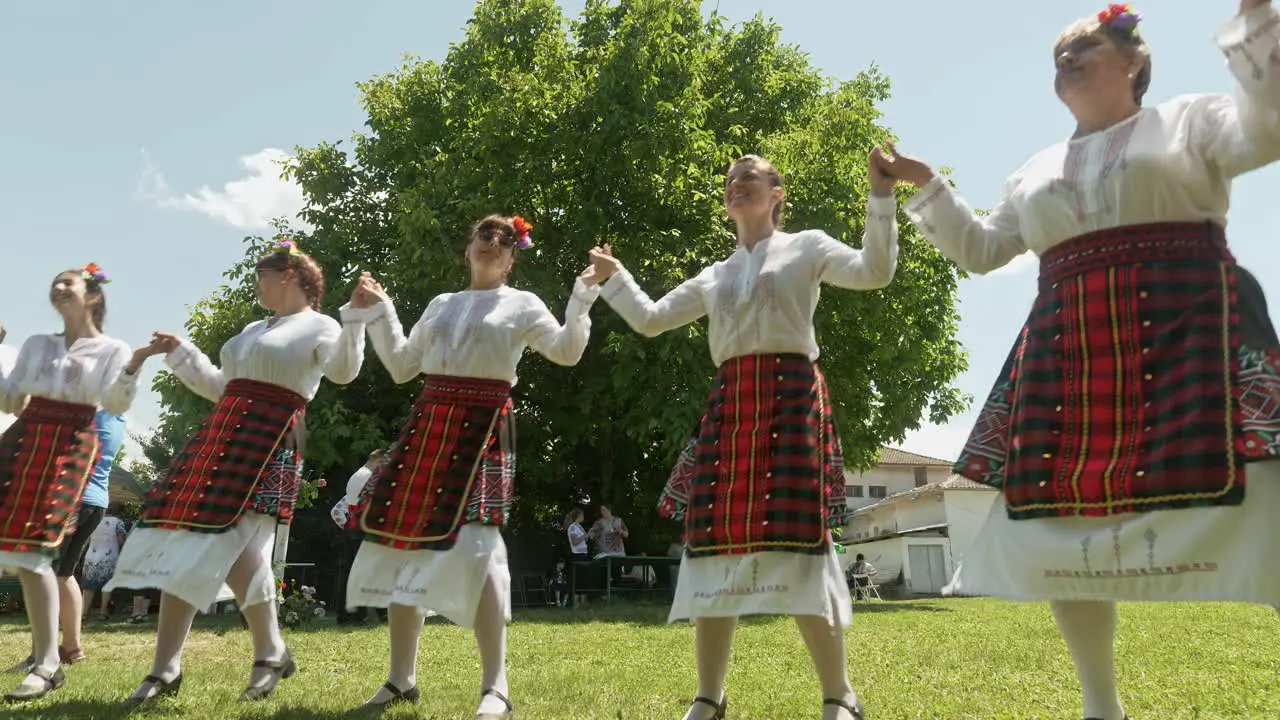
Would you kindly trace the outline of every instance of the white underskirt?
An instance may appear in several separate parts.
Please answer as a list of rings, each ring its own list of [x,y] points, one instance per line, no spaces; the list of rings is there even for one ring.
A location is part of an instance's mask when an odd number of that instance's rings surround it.
[[[229,571],[243,553],[259,554],[258,568],[249,583],[245,598],[236,600],[241,609],[260,603],[276,600],[276,586],[271,564],[277,521],[273,516],[246,511],[237,523],[222,533],[207,533],[155,528],[140,528],[130,533],[121,551],[114,575],[102,592],[110,592],[117,588],[156,588],[201,609],[221,600],[229,599],[225,582]]]
[[[1236,601],[1280,605],[1280,572],[1276,572],[1280,548],[1280,462],[1265,462],[1246,465],[1246,495],[1243,505],[1159,511],[1094,518],[1077,517],[1009,520],[1003,495],[996,498],[984,525],[958,565],[952,582],[942,591],[948,595],[987,595],[1019,600],[1209,601]]]
[[[825,555],[814,555],[772,551],[730,556],[691,557],[686,553],[681,560],[674,598],[668,621],[693,620],[702,617],[736,617],[750,615],[810,615],[824,617],[831,626],[847,627],[851,624],[852,604],[849,591],[833,546]]]
[[[368,541],[362,542],[350,571],[347,592],[348,609],[397,605],[416,607],[426,611],[428,616],[441,615],[459,626],[473,629],[477,610],[486,581],[493,583],[507,621],[511,619],[510,578],[506,548],[499,527],[469,522],[460,528],[456,544],[448,550],[403,550]]]
[[[53,561],[55,556],[49,552],[33,551],[0,551],[0,569],[11,573],[23,570],[38,574],[54,574]]]

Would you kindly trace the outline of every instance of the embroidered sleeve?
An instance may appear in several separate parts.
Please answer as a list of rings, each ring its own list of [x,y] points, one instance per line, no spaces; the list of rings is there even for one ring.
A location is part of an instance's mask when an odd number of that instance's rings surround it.
[[[166,356],[166,364],[182,383],[198,395],[215,402],[220,399],[228,381],[226,373],[214,365],[212,361],[189,340],[183,339],[180,346]]]
[[[979,216],[958,194],[942,176],[938,176],[921,188],[903,209],[926,237],[946,255],[966,271],[981,274],[989,273],[1004,266],[1028,250],[1021,234],[1020,220],[1011,199],[1018,184],[1016,177],[1006,182],[999,202],[989,215]]]
[[[1230,178],[1280,160],[1280,12],[1268,3],[1248,13],[1235,17],[1218,32],[1216,39],[1238,84],[1238,96],[1211,95],[1199,97],[1192,109],[1195,114],[1190,142]]]
[[[898,230],[896,220],[896,200],[892,197],[883,198],[872,196],[868,198],[862,249],[853,248],[823,233],[812,233],[816,238],[815,246],[818,257],[818,276],[820,281],[843,288],[859,290],[873,290],[889,286],[895,273],[898,254]]]
[[[340,324],[327,316],[321,316],[323,324],[317,342],[315,352],[317,361],[322,369],[324,374],[330,381],[340,385],[348,384],[356,378],[361,370],[364,357],[364,326],[357,325]]]
[[[101,407],[111,414],[121,415],[128,411],[136,396],[138,375],[126,373],[125,369],[132,354],[130,348],[123,343],[116,343],[110,355],[105,360],[104,372],[102,376]]]
[[[655,302],[640,288],[630,273],[624,267],[619,267],[616,273],[603,286],[602,297],[635,331],[648,337],[653,337],[669,330],[689,324],[706,314],[705,305],[700,277],[687,280]]]
[[[562,327],[540,298],[530,295],[532,306],[529,310],[529,325],[525,335],[526,343],[537,352],[553,362],[565,366],[573,366],[579,362],[589,339],[591,323],[589,313],[591,307],[600,293],[599,286],[588,287],[580,277],[575,282],[565,313],[565,322]]]
[[[375,320],[367,326],[369,337],[376,353],[395,382],[399,384],[406,383],[419,375],[429,346],[428,322],[439,309],[441,296],[433,299],[406,338],[392,302],[388,300],[382,303]]]
[[[33,344],[38,341],[36,336],[32,336],[25,341],[21,347],[12,368],[6,374],[0,367],[0,411],[15,415],[20,414],[27,403],[27,395],[21,391],[21,384],[23,369],[30,360],[30,355],[38,351]]]

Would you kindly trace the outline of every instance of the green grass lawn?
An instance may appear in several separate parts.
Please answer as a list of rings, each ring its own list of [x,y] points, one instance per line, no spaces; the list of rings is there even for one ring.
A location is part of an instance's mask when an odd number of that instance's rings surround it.
[[[1077,682],[1046,605],[987,600],[945,600],[859,604],[848,638],[851,673],[871,720],[1033,718],[1080,720]],[[595,719],[678,720],[696,689],[690,625],[665,625],[665,605],[620,605],[603,610],[518,612],[510,630],[509,674],[518,719]],[[1123,607],[1119,649],[1122,692],[1134,720],[1280,718],[1280,616],[1257,606],[1141,604]],[[301,669],[270,701],[244,706],[235,700],[247,678],[251,640],[235,618],[199,618],[186,650],[183,693],[134,715],[145,718],[320,718],[376,716],[352,710],[385,680],[388,642],[385,625],[349,630],[327,622],[285,634]],[[730,718],[820,718],[820,693],[805,650],[791,620],[749,619],[740,626],[729,680]],[[0,716],[20,718],[126,718],[119,704],[149,670],[153,627],[91,621],[87,629],[88,661],[68,668],[68,685],[42,702],[16,708],[0,707]],[[417,681],[424,697],[419,705],[386,713],[387,718],[470,718],[478,693],[479,663],[471,635],[461,628],[431,621],[423,632]],[[21,620],[9,615],[0,626],[0,663],[16,662],[27,654],[29,639]],[[9,675],[5,688],[20,681]]]

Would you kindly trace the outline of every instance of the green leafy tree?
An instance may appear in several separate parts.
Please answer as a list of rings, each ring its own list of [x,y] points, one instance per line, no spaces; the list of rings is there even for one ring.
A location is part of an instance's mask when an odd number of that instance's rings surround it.
[[[889,97],[889,81],[874,67],[843,83],[823,77],[800,48],[780,41],[780,27],[760,17],[735,26],[702,14],[697,0],[589,0],[580,18],[567,20],[553,0],[482,0],[460,41],[438,63],[407,57],[401,68],[360,84],[368,129],[352,138],[300,149],[289,170],[308,198],[302,246],[322,263],[333,287],[326,309],[337,308],[359,269],[373,271],[394,297],[402,323],[414,323],[432,296],[466,286],[462,255],[470,224],[489,212],[520,214],[534,223],[535,248],[522,253],[511,281],[561,309],[592,245],[607,242],[655,297],[732,252],[735,241],[721,203],[724,174],[732,159],[751,151],[770,157],[786,176],[788,228],[818,227],[852,244],[860,244],[867,187],[866,156],[874,145],[890,139],[876,106]],[[610,499],[627,517],[641,545],[655,551],[677,530],[654,519],[653,503],[676,453],[701,413],[713,374],[703,321],[654,339],[639,338],[605,307],[597,307],[591,344],[578,367],[563,369],[531,354],[521,363],[518,390],[520,468],[513,533],[556,533],[566,507],[581,498]],[[875,292],[826,291],[816,316],[819,340],[850,467],[868,467],[882,444],[899,440],[923,418],[940,423],[963,408],[965,398],[950,384],[966,364],[956,340],[956,271],[904,221],[898,274],[890,288]],[[321,468],[356,468],[369,450],[393,439],[419,383],[395,387],[372,354],[362,377],[345,389],[325,384],[309,411],[309,460]],[[249,237],[246,262],[228,272],[226,285],[196,307],[188,328],[197,345],[211,352],[255,316],[249,268],[266,241]],[[188,433],[208,406],[167,378],[158,383],[168,410],[160,434],[175,437]]]

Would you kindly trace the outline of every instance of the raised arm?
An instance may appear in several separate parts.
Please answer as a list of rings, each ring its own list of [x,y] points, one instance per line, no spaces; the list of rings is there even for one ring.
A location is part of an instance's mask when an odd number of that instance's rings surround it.
[[[1280,15],[1270,2],[1243,2],[1239,14],[1218,31],[1216,39],[1238,84],[1237,96],[1209,95],[1197,97],[1191,110],[1195,122],[1190,125],[1191,145],[1230,178],[1280,160]]]
[[[598,285],[589,286],[579,277],[575,282],[565,313],[565,322],[562,327],[542,300],[530,294],[531,304],[527,312],[528,321],[526,335],[526,343],[542,356],[559,365],[572,366],[579,362],[588,342],[591,324],[589,311],[601,292]]]
[[[701,277],[686,280],[655,303],[638,285],[628,271],[613,257],[609,247],[592,250],[592,263],[601,275],[609,278],[602,287],[602,297],[635,331],[648,337],[653,337],[669,330],[689,324],[706,314]]]
[[[959,195],[942,176],[935,175],[921,186],[918,192],[903,208],[924,236],[964,270],[978,274],[985,274],[1003,267],[1028,250],[1021,233],[1020,221],[1010,197],[1017,186],[1013,179],[1007,182],[1001,199],[989,216],[979,216]]]
[[[441,295],[431,301],[419,321],[415,324],[406,338],[392,301],[387,296],[371,307],[364,309],[344,307],[343,312],[344,326],[350,321],[363,323],[376,353],[396,383],[406,383],[421,374],[422,365],[430,340],[427,330],[427,322],[439,309]]]
[[[362,325],[344,323],[340,324],[327,316],[322,316],[324,325],[317,340],[315,351],[317,362],[321,365],[323,373],[330,381],[340,385],[348,384],[356,378],[361,370],[364,357],[364,329]]]
[[[872,290],[885,287],[890,284],[895,273],[898,254],[898,232],[896,220],[896,202],[893,196],[883,197],[871,195],[868,200],[862,249],[853,248],[823,233],[817,232],[808,234],[817,257],[818,280],[839,287],[858,290]]]
[[[165,363],[184,385],[197,394],[216,403],[221,397],[228,381],[226,373],[215,365],[208,357],[186,338],[177,341],[177,347],[166,354]]]
[[[125,343],[117,343],[111,355],[107,358],[102,378],[101,405],[107,412],[121,416],[128,411],[136,396],[138,373],[126,371],[132,355],[131,349]]]

